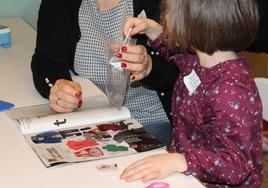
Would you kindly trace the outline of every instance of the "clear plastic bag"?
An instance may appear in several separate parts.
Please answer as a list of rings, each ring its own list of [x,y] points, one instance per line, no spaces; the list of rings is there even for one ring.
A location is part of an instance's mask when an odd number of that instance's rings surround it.
[[[116,107],[116,108],[121,109],[122,105],[123,104],[127,88],[129,77],[129,71],[119,69],[114,67],[112,64],[108,63],[107,66],[107,82],[106,93],[111,104]],[[116,61],[114,58],[112,61]]]
[[[121,51],[121,48],[123,44],[125,39],[122,37],[121,38],[117,38],[113,39],[110,40],[108,58],[107,68],[106,70],[107,78],[106,93],[110,103],[114,106],[119,109],[121,109],[123,103],[125,98],[126,93],[129,80],[130,72],[126,70],[121,68],[121,66],[122,60],[117,57],[118,53],[122,52]],[[135,40],[131,39],[125,44],[124,45],[134,44]]]

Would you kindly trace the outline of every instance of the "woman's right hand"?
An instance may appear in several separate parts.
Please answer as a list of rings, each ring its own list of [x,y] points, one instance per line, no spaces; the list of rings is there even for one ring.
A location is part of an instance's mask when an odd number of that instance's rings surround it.
[[[129,29],[133,28],[130,34],[132,36],[136,34],[145,34],[151,40],[155,40],[161,33],[163,29],[162,26],[153,20],[149,19],[141,18],[134,18],[132,17],[127,19],[124,28],[124,34],[127,36]]]
[[[79,84],[75,82],[63,79],[58,79],[55,83],[51,89],[50,92],[49,98],[49,102],[50,108],[57,112],[63,112],[61,113],[70,112],[77,108],[80,108],[82,104],[82,92],[80,84]]]
[[[150,56],[147,52],[146,48],[142,45],[129,45],[131,46],[126,46],[122,47],[122,50],[120,54],[120,57],[122,61],[121,67],[124,69],[129,70],[131,73],[130,79],[133,81],[137,81],[142,79],[147,76],[150,72],[152,67],[152,61]]]

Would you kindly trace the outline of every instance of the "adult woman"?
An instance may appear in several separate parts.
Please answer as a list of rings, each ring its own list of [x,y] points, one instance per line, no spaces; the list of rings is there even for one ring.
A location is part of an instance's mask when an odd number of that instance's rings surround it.
[[[43,0],[40,7],[38,21],[37,40],[35,52],[33,56],[31,65],[35,87],[42,96],[49,99],[50,107],[56,111],[61,112],[69,112],[81,106],[82,102],[82,93],[80,85],[72,81],[69,70],[84,77],[88,78],[101,88],[104,89],[106,82],[106,73],[105,69],[107,61],[107,46],[109,39],[121,35],[125,18],[129,16],[137,16],[142,15],[155,20],[159,19],[159,0],[146,1],[138,0],[73,0]],[[171,128],[166,114],[162,107],[156,92],[147,88],[141,82],[132,82],[129,87],[124,105],[128,107],[133,117],[139,120],[147,129],[161,140],[167,143]],[[152,54],[156,53],[148,47],[143,47],[146,43],[146,37],[143,36],[138,38],[137,43],[142,45],[124,48],[120,56],[124,62],[139,62],[146,65],[149,61],[160,62],[164,60],[156,55],[149,56],[146,51]],[[164,97],[170,97],[163,95],[163,89],[157,92]],[[126,63],[122,63],[122,67],[126,65]],[[170,108],[170,104],[165,106]]]

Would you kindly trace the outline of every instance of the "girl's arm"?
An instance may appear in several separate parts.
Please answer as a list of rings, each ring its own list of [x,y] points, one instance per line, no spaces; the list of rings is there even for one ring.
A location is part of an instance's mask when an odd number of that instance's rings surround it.
[[[124,33],[127,35],[130,28],[132,28],[131,35],[142,34],[147,35],[150,40],[147,46],[151,46],[155,50],[151,56],[152,59],[145,68],[147,72],[138,78],[142,79],[143,84],[144,83],[155,89],[168,90],[172,90],[174,84],[177,79],[179,73],[179,69],[173,62],[174,57],[169,54],[169,50],[166,45],[165,42],[166,39],[164,34],[162,33],[163,29],[162,26],[153,20],[149,19],[139,18],[128,18],[125,25],[124,29]],[[132,67],[128,67],[129,71],[133,71],[134,69],[131,70]],[[135,72],[139,72],[141,70],[135,70]]]
[[[155,40],[161,33],[163,29],[162,26],[155,21],[150,19],[140,18],[128,18],[126,21],[124,28],[124,34],[127,35],[129,31],[130,27],[131,29],[132,27],[131,36],[138,34],[144,34],[151,40]]]

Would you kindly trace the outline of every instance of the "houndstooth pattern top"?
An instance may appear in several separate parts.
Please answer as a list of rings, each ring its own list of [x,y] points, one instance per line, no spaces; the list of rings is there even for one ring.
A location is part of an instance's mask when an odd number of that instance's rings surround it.
[[[104,91],[106,84],[106,66],[108,59],[108,53],[107,44],[110,39],[118,37],[122,35],[122,31],[125,18],[133,15],[133,0],[120,0],[117,6],[107,11],[99,11],[98,7],[95,0],[83,0],[79,12],[79,24],[81,32],[81,38],[77,44],[74,62],[74,70],[80,75],[91,80]],[[129,84],[125,100],[124,105],[128,107],[131,113],[132,117],[136,118],[142,125],[160,124],[168,122],[168,119],[158,97],[157,92],[145,87],[139,82],[133,82]]]

